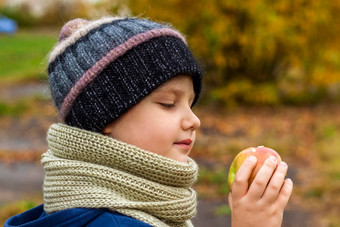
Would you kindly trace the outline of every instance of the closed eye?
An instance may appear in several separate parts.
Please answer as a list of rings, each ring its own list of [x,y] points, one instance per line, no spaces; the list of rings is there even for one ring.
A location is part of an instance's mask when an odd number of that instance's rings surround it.
[[[159,103],[160,105],[164,107],[169,109],[174,107],[175,105],[175,103]]]

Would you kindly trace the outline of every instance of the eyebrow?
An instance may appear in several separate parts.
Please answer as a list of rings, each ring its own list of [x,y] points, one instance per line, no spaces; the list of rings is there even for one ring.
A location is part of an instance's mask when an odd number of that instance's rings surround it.
[[[177,95],[184,93],[186,92],[182,89],[177,88],[174,86],[170,86],[172,87],[159,87],[158,89],[154,90],[155,93],[159,93],[164,92],[169,93],[173,93]],[[192,91],[189,92],[192,93],[194,96],[194,91],[190,92]]]
[[[157,94],[164,93],[169,94],[173,94],[177,96],[180,96],[184,94],[186,92],[182,89],[179,89],[174,86],[170,86],[172,87],[159,87],[158,89],[154,90],[154,93]],[[195,97],[195,93],[194,91],[190,91],[190,98],[194,99]]]

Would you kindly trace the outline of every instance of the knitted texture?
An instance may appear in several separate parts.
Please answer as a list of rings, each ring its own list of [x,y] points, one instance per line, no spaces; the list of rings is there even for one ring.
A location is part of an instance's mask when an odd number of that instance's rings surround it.
[[[47,138],[49,149],[43,156],[42,161],[45,171],[44,188],[44,208],[46,212],[50,213],[66,209],[79,207],[90,208],[107,208],[137,219],[154,226],[192,226],[190,219],[196,214],[196,192],[190,188],[197,178],[198,168],[195,162],[189,158],[187,163],[182,163],[116,140],[100,134],[61,124],[53,124],[49,129]]]
[[[109,124],[116,119],[166,81],[178,75],[190,75],[193,79],[194,90],[196,94],[194,104],[197,100],[201,89],[201,82],[202,76],[198,65],[187,45],[185,38],[177,31],[166,25],[153,22],[145,19],[131,18],[114,18],[109,17],[94,21],[89,21],[82,19],[76,19],[65,24],[61,31],[58,43],[50,54],[48,70],[50,88],[53,99],[62,119],[66,124],[91,131],[100,132]]]

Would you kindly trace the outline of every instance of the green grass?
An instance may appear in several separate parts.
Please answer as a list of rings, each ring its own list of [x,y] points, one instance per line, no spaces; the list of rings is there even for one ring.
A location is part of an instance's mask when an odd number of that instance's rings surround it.
[[[216,208],[214,212],[216,214],[214,215],[220,216],[224,216],[231,215],[231,210],[228,204],[226,204],[222,206]]]
[[[0,35],[0,81],[2,82],[6,81],[13,82],[30,79],[40,79],[46,76],[46,57],[49,52],[57,41],[57,37],[55,35],[44,32],[34,31],[20,31],[14,35]]]
[[[9,116],[18,117],[24,113],[27,108],[27,104],[24,102],[20,101],[16,103],[12,104],[7,103],[0,100],[0,117],[3,116]]]
[[[40,197],[36,196],[33,197],[35,198],[25,200],[21,200],[9,203],[7,203],[0,205],[0,226],[3,226],[6,220],[11,217],[18,214],[28,210],[42,203],[41,195]]]

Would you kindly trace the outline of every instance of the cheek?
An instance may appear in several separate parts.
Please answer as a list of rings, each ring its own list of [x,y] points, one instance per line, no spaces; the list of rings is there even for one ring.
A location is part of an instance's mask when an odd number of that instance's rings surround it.
[[[174,136],[174,124],[171,124],[171,122],[167,120],[163,120],[161,121],[153,121],[148,123],[150,124],[145,124],[144,126],[140,128],[140,133],[143,134],[145,135],[143,136],[151,137],[151,138],[155,144],[158,141],[160,141],[160,143],[163,143],[167,141],[167,140],[171,140]]]
[[[169,121],[165,120],[161,121],[157,121],[153,120],[152,122],[150,121],[146,124],[139,128],[139,135],[134,135],[139,138],[137,142],[138,146],[149,151],[162,155],[166,153],[171,147],[176,138],[176,132],[174,125]]]

